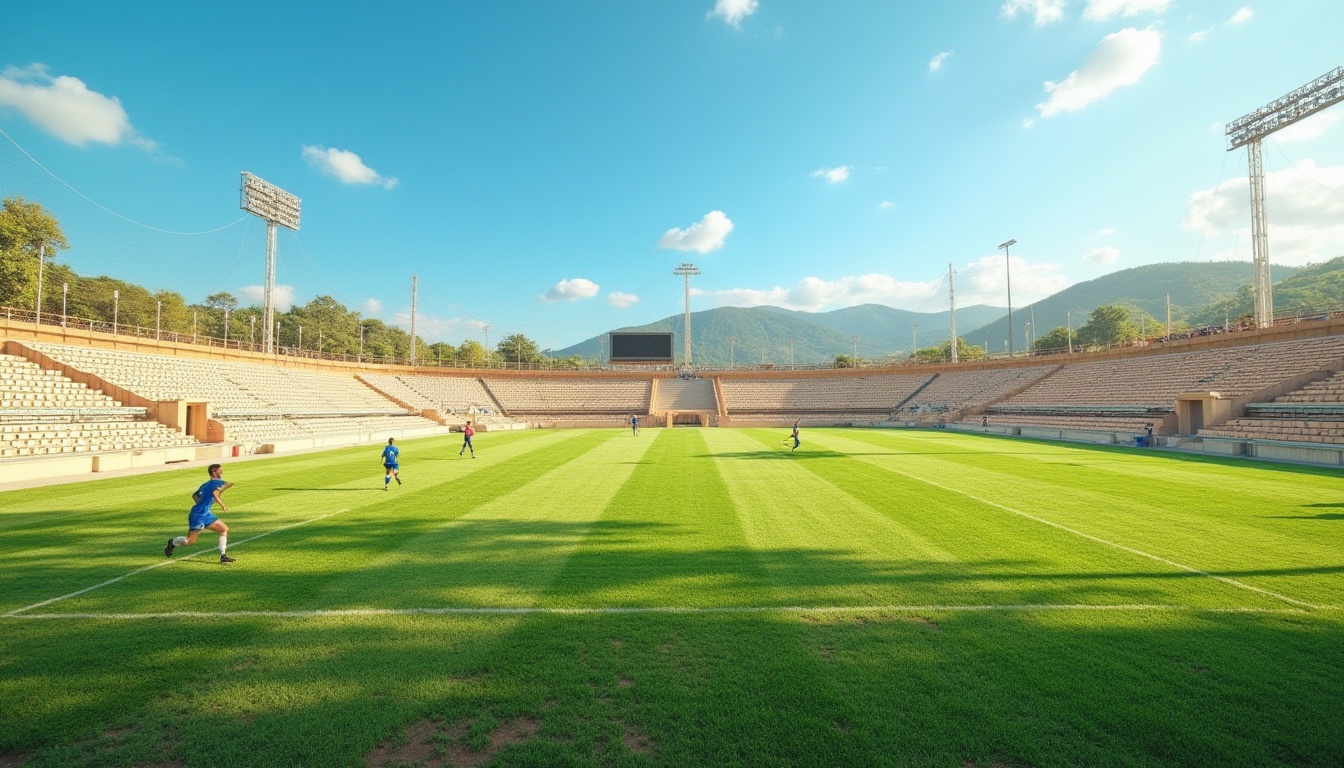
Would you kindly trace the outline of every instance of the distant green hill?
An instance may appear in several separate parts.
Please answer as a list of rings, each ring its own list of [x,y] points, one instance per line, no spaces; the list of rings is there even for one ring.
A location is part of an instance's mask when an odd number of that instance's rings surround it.
[[[1123,270],[1071,286],[1047,298],[1026,306],[1014,307],[1012,317],[1013,349],[1022,350],[1026,340],[1028,323],[1035,322],[1035,337],[1041,336],[1071,320],[1075,329],[1084,324],[1092,310],[1104,304],[1121,304],[1142,310],[1161,323],[1166,321],[1166,296],[1170,294],[1173,320],[1194,321],[1195,315],[1216,302],[1225,301],[1251,282],[1253,269],[1249,262],[1178,262],[1147,265]],[[1008,335],[1008,320],[1003,316],[984,326],[962,334],[968,343],[982,346],[988,341],[991,352],[1003,352]],[[1272,274],[1275,282],[1292,276],[1299,270],[1291,267],[1272,266]]]
[[[1322,310],[1344,306],[1344,255],[1323,263],[1300,268],[1289,277],[1277,280],[1278,268],[1274,268],[1273,273],[1276,277],[1273,288],[1273,299],[1276,312]],[[1233,319],[1254,313],[1254,297],[1249,282],[1233,295],[1211,302],[1192,313],[1188,321],[1193,325],[1222,323],[1225,317]]]
[[[854,353],[856,342],[860,358],[879,359],[892,355],[903,357],[911,352],[911,325],[917,323],[920,347],[941,343],[949,338],[948,313],[917,313],[869,303],[824,313],[811,313],[772,307],[724,307],[692,313],[692,357],[695,364],[712,365],[744,364],[790,364],[790,339],[793,339],[793,362],[802,366],[833,362],[837,355]],[[621,331],[670,331],[677,334],[676,357],[681,358],[684,315],[679,314],[645,325],[614,329]],[[1004,309],[979,305],[957,309],[958,327],[974,327],[1004,313]],[[598,358],[600,348],[598,336],[550,353],[554,356]]]

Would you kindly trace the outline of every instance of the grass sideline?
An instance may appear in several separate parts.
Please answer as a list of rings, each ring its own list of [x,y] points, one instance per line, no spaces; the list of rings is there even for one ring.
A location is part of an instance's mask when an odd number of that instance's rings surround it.
[[[1344,742],[1344,479],[1337,471],[933,431],[804,430],[802,448],[791,455],[776,429],[535,431],[480,435],[477,461],[459,459],[454,437],[403,443],[403,487],[384,492],[377,446],[227,465],[231,567],[213,563],[214,533],[165,562],[161,542],[181,530],[201,469],[0,493],[0,766],[699,765],[1338,765]]]

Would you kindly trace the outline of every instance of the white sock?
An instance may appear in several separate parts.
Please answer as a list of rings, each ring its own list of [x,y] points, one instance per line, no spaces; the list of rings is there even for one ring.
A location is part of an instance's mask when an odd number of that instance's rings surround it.
[[[222,556],[226,554],[227,542],[227,534],[221,534],[219,538],[218,547],[220,555]]]
[[[187,537],[183,536],[178,536],[173,539],[174,546],[185,546],[188,542]]]

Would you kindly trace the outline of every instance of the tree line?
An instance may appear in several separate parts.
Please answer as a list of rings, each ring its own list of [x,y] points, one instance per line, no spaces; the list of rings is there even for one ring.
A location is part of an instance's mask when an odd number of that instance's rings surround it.
[[[178,291],[154,290],[108,276],[83,276],[58,261],[59,254],[70,247],[57,219],[39,204],[11,196],[0,205],[0,306],[31,311],[37,308],[40,260],[42,288],[40,312],[45,316],[62,316],[118,325],[123,328],[156,328],[165,333],[229,340],[240,345],[259,345],[264,335],[263,308],[241,305],[238,298],[225,290],[208,295],[202,303],[189,303]],[[289,349],[326,355],[386,359],[409,359],[413,341],[408,332],[351,310],[332,297],[325,295],[275,314],[277,325],[276,345]],[[521,333],[502,338],[492,351],[476,340],[465,340],[459,345],[414,338],[417,363],[476,367],[520,365],[570,368],[587,364],[579,356],[558,360],[544,356],[536,343]]]

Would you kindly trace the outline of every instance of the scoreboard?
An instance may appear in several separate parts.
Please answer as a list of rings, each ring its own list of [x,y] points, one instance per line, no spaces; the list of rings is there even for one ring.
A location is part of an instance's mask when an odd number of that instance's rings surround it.
[[[613,332],[609,334],[610,340],[610,362],[615,363],[662,363],[669,364],[673,362],[673,342],[674,334],[670,332]]]

